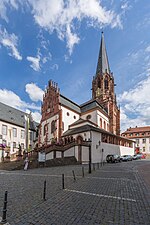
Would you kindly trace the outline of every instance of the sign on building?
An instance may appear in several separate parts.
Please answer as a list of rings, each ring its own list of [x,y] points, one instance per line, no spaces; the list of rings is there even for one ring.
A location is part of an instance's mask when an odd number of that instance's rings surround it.
[[[46,160],[46,153],[44,152],[39,152],[38,155],[38,162],[45,162]]]

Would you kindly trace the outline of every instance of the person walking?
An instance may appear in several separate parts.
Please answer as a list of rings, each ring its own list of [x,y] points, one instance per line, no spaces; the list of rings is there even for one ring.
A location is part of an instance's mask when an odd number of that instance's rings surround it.
[[[26,157],[26,159],[24,161],[25,165],[24,163],[24,170],[26,171],[28,169],[29,161],[28,157]]]

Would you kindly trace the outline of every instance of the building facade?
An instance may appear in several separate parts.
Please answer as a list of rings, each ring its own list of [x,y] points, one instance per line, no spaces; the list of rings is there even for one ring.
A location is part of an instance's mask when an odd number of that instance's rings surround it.
[[[7,152],[12,160],[16,158],[16,154],[18,154],[18,151],[20,147],[23,153],[24,150],[31,150],[35,147],[36,133],[36,125],[32,119],[31,115],[11,107],[0,102],[0,160],[2,160],[2,158],[6,156]]]
[[[104,35],[102,32],[101,42],[96,72],[92,82],[92,98],[88,101],[80,105],[79,105],[62,95],[61,94],[57,84],[50,80],[43,97],[43,101],[41,110],[42,116],[39,128],[39,137],[38,141],[39,147],[39,151],[43,149],[47,152],[48,158],[57,157],[57,152],[59,156],[66,156],[74,154],[79,161],[83,162],[83,156],[88,157],[88,140],[91,143],[93,155],[92,159],[94,160],[97,151],[102,153],[103,143],[105,146],[105,154],[116,152],[116,150],[118,154],[122,154],[126,151],[120,149],[128,149],[128,152],[134,154],[133,142],[120,136],[120,111],[117,105],[116,97],[114,88],[115,84],[113,75],[110,70],[104,39]],[[72,141],[73,146],[70,145]]]
[[[126,130],[126,131],[121,134],[121,136],[129,139],[135,141],[135,146],[136,150],[141,152],[143,153],[150,154],[150,126],[142,127],[138,127],[136,126],[135,128],[131,128],[131,127]]]

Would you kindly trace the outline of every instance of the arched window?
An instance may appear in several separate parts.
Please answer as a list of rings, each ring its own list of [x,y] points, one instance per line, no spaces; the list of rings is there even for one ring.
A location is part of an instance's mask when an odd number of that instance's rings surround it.
[[[106,131],[106,122],[104,120],[104,128]]]
[[[79,135],[77,138],[77,142],[78,144],[82,144],[83,140],[83,137]]]
[[[102,129],[102,119],[100,117],[100,126]]]
[[[104,88],[107,89],[108,89],[108,80],[109,79],[105,78],[104,83]]]
[[[109,126],[107,122],[107,131],[109,131]]]
[[[64,132],[64,122],[62,120],[62,129]]]
[[[99,78],[98,83],[98,87],[101,88],[101,82]]]
[[[51,123],[51,133],[54,133],[55,129],[55,123],[54,119]]]
[[[46,123],[44,126],[44,136],[45,136],[48,130],[48,125]]]

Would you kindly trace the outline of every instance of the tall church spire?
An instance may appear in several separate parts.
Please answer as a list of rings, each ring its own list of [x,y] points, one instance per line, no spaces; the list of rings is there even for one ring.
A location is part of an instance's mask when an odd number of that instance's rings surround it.
[[[97,68],[96,73],[97,76],[100,72],[101,75],[103,75],[103,73],[108,72],[106,73],[110,74],[110,71],[108,59],[106,49],[104,38],[104,33],[102,32],[101,42],[99,55],[98,60]]]

